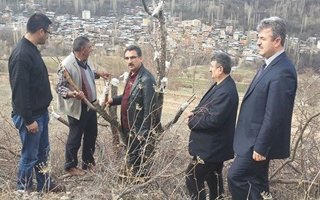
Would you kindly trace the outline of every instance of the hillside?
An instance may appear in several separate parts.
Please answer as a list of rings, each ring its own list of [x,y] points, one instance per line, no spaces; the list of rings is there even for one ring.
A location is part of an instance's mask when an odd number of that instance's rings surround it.
[[[221,23],[233,25],[239,29],[247,30],[254,29],[256,25],[262,18],[274,15],[277,15],[288,20],[289,27],[288,32],[303,39],[312,36],[319,37],[320,25],[320,1],[316,0],[265,0],[166,0],[166,7],[165,12],[173,16],[181,17],[182,20],[189,19],[199,19],[210,24],[221,24]],[[101,0],[97,1],[85,0],[61,0],[57,1],[49,0],[34,0],[34,2],[48,8],[48,10],[60,13],[79,14],[80,16],[82,10],[86,9],[91,10],[93,15],[120,15],[129,9],[136,6],[142,6],[141,1],[123,0]],[[8,5],[16,12],[23,12],[22,8],[18,1],[4,0],[0,0],[0,9],[4,9]],[[152,5],[152,0],[145,0],[151,7]],[[19,1],[22,3],[28,1]]]

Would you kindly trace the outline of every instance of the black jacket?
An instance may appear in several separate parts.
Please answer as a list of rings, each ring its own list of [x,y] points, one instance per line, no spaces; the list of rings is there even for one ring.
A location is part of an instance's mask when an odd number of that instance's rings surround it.
[[[132,86],[128,102],[128,109],[127,109],[129,129],[136,134],[138,134],[146,137],[152,128],[152,119],[154,115],[155,104],[156,102],[155,89],[156,83],[154,78],[152,74],[142,65],[138,73],[135,81]],[[122,95],[113,98],[113,105],[120,105],[122,100]]]
[[[48,72],[44,62],[43,61],[40,53],[36,46],[28,40],[23,37],[18,43],[11,55],[9,59],[8,66],[10,80],[10,84],[12,91],[12,100],[13,114],[21,115],[27,125],[31,124],[34,120],[31,118],[34,116],[45,113],[52,99],[52,97],[48,75]]]
[[[203,160],[210,163],[221,162],[233,158],[234,155],[233,150],[233,141],[237,111],[239,99],[235,83],[232,78],[229,76],[218,85],[215,84],[209,89],[193,112],[194,116],[189,121],[188,125],[191,130],[189,145],[189,153],[193,156],[198,156]]]

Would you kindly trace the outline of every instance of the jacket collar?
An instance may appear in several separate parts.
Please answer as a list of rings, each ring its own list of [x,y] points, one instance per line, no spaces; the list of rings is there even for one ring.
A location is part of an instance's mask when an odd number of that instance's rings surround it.
[[[286,54],[285,52],[282,52],[280,55],[273,59],[271,63],[268,66],[262,73],[258,78],[256,81],[252,82],[251,83],[243,99],[243,100],[247,99],[245,98],[250,95],[253,90],[263,77],[271,71],[274,66],[283,58],[287,55]]]
[[[220,84],[214,83],[205,94],[200,101],[199,105],[205,102],[218,90],[229,81],[231,80],[231,76],[230,75],[226,77]]]
[[[140,80],[143,75],[145,71],[144,65],[142,63],[141,66],[139,70],[136,78],[135,81],[132,86],[130,93],[131,94],[138,85],[140,82]]]

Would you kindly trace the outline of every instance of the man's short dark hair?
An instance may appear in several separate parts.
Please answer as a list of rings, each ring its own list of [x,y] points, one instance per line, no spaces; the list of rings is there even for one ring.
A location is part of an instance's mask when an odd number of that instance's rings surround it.
[[[73,43],[73,51],[77,52],[81,51],[81,49],[87,45],[87,43],[91,42],[90,41],[87,37],[83,36],[80,36],[76,38]]]
[[[217,52],[212,56],[211,61],[215,61],[220,64],[223,68],[223,72],[226,74],[230,74],[231,70],[231,62],[232,64],[230,56],[227,53],[223,52]]]
[[[137,52],[137,56],[140,57],[142,56],[142,52],[140,47],[135,45],[131,45],[129,46],[125,49],[124,54],[128,51],[133,51],[133,50]]]
[[[32,33],[34,33],[39,30],[42,29],[48,30],[50,24],[52,24],[51,20],[45,15],[41,13],[34,13],[29,19],[27,23],[27,32]]]

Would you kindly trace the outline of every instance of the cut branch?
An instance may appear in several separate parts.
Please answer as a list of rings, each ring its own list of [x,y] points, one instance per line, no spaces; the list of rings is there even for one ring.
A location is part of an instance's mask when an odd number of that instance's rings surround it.
[[[67,81],[77,92],[81,92],[80,88],[75,84],[71,77],[69,73],[66,69],[65,67],[63,70],[63,73],[64,77]],[[86,97],[85,96],[82,100],[89,108],[96,111],[96,109]]]
[[[52,117],[68,127],[69,127],[69,123],[58,114],[54,111],[53,106],[52,109],[51,115]]]
[[[121,132],[120,124],[117,120],[117,119],[112,117],[104,110],[102,106],[101,107],[97,101],[95,101],[93,105],[87,98],[84,98],[83,100],[88,107],[93,110],[98,112],[100,116],[101,116],[108,122],[112,125],[114,126]],[[74,83],[70,75],[66,69],[64,67],[63,73],[65,77],[65,78],[72,87],[78,92],[80,92],[81,91],[78,86]]]
[[[190,103],[194,101],[196,97],[195,98],[195,94],[193,94],[186,102],[181,105],[174,118],[172,119],[174,120],[172,120],[164,126],[164,130],[167,130],[168,129],[177,122],[180,117],[185,110],[190,104]]]

